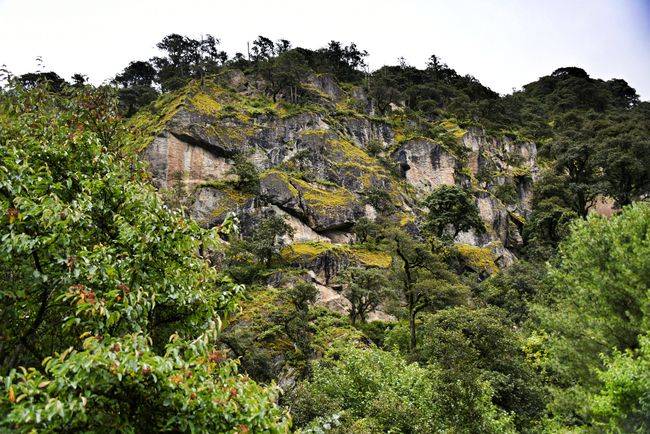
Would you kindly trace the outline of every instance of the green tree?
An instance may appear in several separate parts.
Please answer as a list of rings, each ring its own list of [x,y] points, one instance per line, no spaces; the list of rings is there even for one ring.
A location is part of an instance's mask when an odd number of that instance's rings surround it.
[[[623,208],[621,213],[607,219],[595,216],[574,223],[569,237],[560,244],[557,260],[548,272],[552,290],[545,294],[542,302],[536,309],[538,319],[548,334],[544,364],[553,381],[555,401],[553,408],[557,418],[568,424],[582,424],[590,418],[576,401],[599,388],[601,380],[593,374],[595,370],[604,368],[601,355],[610,356],[613,350],[622,352],[639,348],[641,335],[647,332],[650,304],[648,289],[650,236],[650,207],[645,202]]]
[[[556,121],[556,127],[559,131],[550,147],[550,152],[555,160],[554,169],[557,174],[565,178],[566,187],[570,195],[570,204],[574,212],[584,218],[595,203],[595,198],[604,191],[604,186],[598,163],[596,151],[596,131],[600,128],[601,116],[593,113],[586,116],[575,110],[562,115]]]
[[[375,348],[357,348],[352,347],[335,352],[314,364],[312,378],[299,386],[297,396],[292,407],[298,425],[305,425],[317,432],[329,427],[334,433],[371,433],[394,432],[410,433],[450,431],[464,433],[476,432],[493,433],[514,432],[508,416],[490,403],[491,389],[485,384],[475,384],[473,390],[463,389],[466,400],[449,401],[448,390],[450,385],[445,383],[436,367],[423,368],[414,363],[409,364],[396,352],[388,352]]]
[[[274,102],[277,101],[278,96],[282,95],[286,101],[296,104],[300,101],[302,90],[300,83],[306,78],[310,72],[305,59],[299,51],[295,50],[291,50],[282,53],[275,57],[264,60],[260,60],[257,65],[257,70],[266,80],[266,91],[272,98]]]
[[[287,421],[274,401],[274,389],[266,389],[236,373],[236,364],[216,352],[215,341],[220,316],[233,310],[241,287],[212,267],[199,252],[220,250],[217,229],[205,230],[166,208],[153,188],[145,182],[145,174],[134,159],[116,152],[132,140],[125,130],[113,124],[116,101],[106,89],[80,88],[65,96],[37,87],[28,91],[16,86],[0,95],[0,272],[5,283],[0,290],[1,326],[0,373],[5,376],[0,387],[0,429],[28,432],[44,430],[63,431],[227,431],[237,429],[287,431]]]
[[[373,73],[369,82],[369,91],[368,93],[373,102],[375,108],[378,110],[379,114],[387,114],[392,104],[399,104],[404,97],[398,88],[399,86],[397,79],[386,70],[383,68]]]
[[[391,228],[384,231],[382,238],[387,245],[386,247],[393,257],[392,278],[400,292],[406,308],[409,324],[410,335],[409,348],[414,350],[417,344],[416,337],[416,320],[419,313],[433,305],[436,301],[438,290],[445,287],[456,279],[442,259],[440,252],[432,252],[430,245],[419,241],[415,239],[401,228]],[[452,288],[449,295],[455,292]]]
[[[33,88],[39,86],[45,86],[54,92],[61,92],[70,84],[56,73],[52,71],[49,72],[34,72],[22,74],[17,78],[21,85],[27,88]]]
[[[464,190],[458,187],[445,185],[438,188],[427,197],[424,202],[428,209],[428,213],[425,228],[436,236],[441,239],[446,238],[453,240],[461,232],[473,229],[479,234],[484,232],[485,228],[479,214],[478,209],[471,195]],[[453,231],[447,232],[448,227],[451,227]]]
[[[211,35],[206,35],[199,40],[177,34],[171,34],[166,36],[157,44],[157,48],[165,52],[165,57],[157,56],[150,59],[157,72],[157,81],[161,86],[164,92],[179,89],[192,79],[196,78],[202,81],[207,75],[215,73],[227,60],[227,54],[217,48],[221,41]]]
[[[237,179],[234,182],[235,187],[246,192],[254,194],[258,193],[260,184],[259,172],[254,164],[243,156],[239,154],[235,156],[232,168],[228,171],[228,175],[235,175]]]
[[[599,378],[603,385],[598,392],[591,397],[591,411],[596,419],[595,426],[611,432],[620,432],[641,433],[650,431],[650,366],[650,340],[647,335],[640,339],[640,349],[615,352],[605,360],[605,366],[598,374]]]
[[[341,43],[342,42],[331,40],[327,46],[311,53],[312,61],[312,66],[317,72],[333,74],[338,80],[346,82],[355,81],[364,76],[360,71],[366,67],[365,58],[369,53],[365,50],[360,50],[354,42],[346,46]]]
[[[252,44],[252,52],[251,59],[255,62],[269,61],[276,53],[276,47],[272,40],[266,37],[260,35]]]
[[[570,223],[579,216],[573,209],[572,204],[571,193],[567,187],[567,182],[565,176],[559,176],[551,171],[544,174],[534,186],[533,191],[533,210],[524,227],[523,235],[526,242],[526,252],[529,257],[534,258],[548,259],[553,253],[559,244],[570,232]]]
[[[650,138],[650,106],[646,103],[629,110],[623,110],[610,114],[597,134],[599,145],[595,151],[598,166],[602,168],[605,185],[603,193],[608,195],[615,199],[616,205],[620,207],[631,204],[633,200],[637,200],[650,192]]]
[[[308,320],[309,306],[315,302],[318,295],[318,290],[314,285],[303,280],[300,280],[294,284],[285,292],[284,297],[288,303],[294,307],[293,311],[288,315],[284,317],[284,328],[286,333],[292,340],[300,351],[302,356],[306,359],[311,355],[310,337]]]
[[[440,369],[440,376],[449,387],[450,406],[455,405],[455,399],[472,399],[471,395],[463,397],[463,390],[471,390],[482,382],[488,382],[493,390],[492,402],[504,410],[514,415],[514,421],[519,429],[530,428],[532,423],[542,416],[545,405],[544,392],[541,379],[527,360],[523,349],[523,340],[514,330],[506,319],[503,311],[493,307],[474,309],[464,306],[441,310],[433,314],[423,315],[422,323],[418,328],[419,346],[412,355],[424,366],[431,365]],[[405,351],[402,335],[407,335],[403,327],[396,327],[386,339],[386,344],[397,343]]]
[[[364,323],[368,314],[374,310],[384,301],[389,297],[391,292],[386,274],[383,270],[362,268],[360,267],[352,267],[342,272],[338,280],[344,285],[343,295],[349,301],[351,305],[349,313],[351,323],[355,326],[357,319]]]
[[[293,228],[287,223],[283,217],[272,214],[261,219],[248,238],[244,240],[244,246],[251,252],[267,267],[271,264],[274,259],[278,257],[281,250],[285,243],[285,237],[291,238],[294,232]]]
[[[141,61],[133,61],[119,74],[115,77],[114,82],[119,85],[118,96],[124,112],[127,117],[132,116],[140,108],[155,100],[159,93],[154,89],[153,84],[156,77],[156,70],[149,62]]]
[[[493,275],[481,283],[477,291],[479,297],[489,304],[502,308],[507,314],[508,319],[518,325],[524,324],[530,317],[530,305],[536,301],[540,294],[548,291],[545,280],[545,269],[541,264],[528,262],[521,260]]]

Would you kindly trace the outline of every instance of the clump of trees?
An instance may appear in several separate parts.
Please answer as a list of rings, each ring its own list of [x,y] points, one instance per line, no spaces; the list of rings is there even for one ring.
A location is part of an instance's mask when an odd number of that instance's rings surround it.
[[[312,73],[329,73],[339,80],[349,82],[362,80],[363,74],[362,69],[366,66],[364,60],[368,53],[360,49],[353,43],[347,46],[337,41],[331,41],[326,47],[315,50],[300,48],[293,48],[290,41],[282,39],[275,42],[264,36],[260,36],[250,44],[247,56],[239,52],[232,57],[219,48],[220,40],[212,35],[206,35],[198,39],[177,34],[171,34],[164,37],[156,46],[163,54],[147,60],[133,61],[120,73],[115,76],[114,83],[118,85],[120,101],[127,116],[131,116],[140,108],[155,100],[160,92],[168,92],[180,89],[191,80],[196,79],[202,83],[207,76],[213,76],[228,68],[236,68],[248,74],[255,74],[265,82],[265,92],[275,101],[281,96],[290,103],[298,103],[304,100],[305,93],[300,84]],[[52,83],[59,87],[62,83],[60,77],[56,76]],[[25,76],[26,81],[32,82],[36,78],[29,76]]]
[[[5,430],[25,432],[40,430],[55,431],[224,431],[238,430],[287,432],[289,423],[282,409],[276,405],[276,389],[263,387],[238,373],[236,364],[215,346],[220,317],[233,310],[242,287],[210,265],[209,259],[199,253],[220,249],[218,229],[204,230],[167,208],[145,179],[144,173],[134,159],[117,153],[131,139],[110,114],[118,112],[114,98],[107,88],[77,90],[65,95],[37,86],[30,90],[17,86],[0,93],[0,239],[0,273],[5,283],[0,290],[0,306],[4,320],[0,326],[1,426]]]
[[[373,311],[390,296],[389,283],[385,272],[381,270],[377,269],[357,267],[350,267],[340,274],[339,280],[345,287],[343,291],[344,297],[350,302],[351,306],[349,310],[349,314],[352,325],[355,325],[357,321],[366,322],[368,314]]]
[[[428,230],[440,239],[446,238],[453,241],[460,232],[464,232],[473,229],[477,234],[481,234],[485,232],[485,228],[474,199],[468,192],[456,186],[449,186],[445,185],[438,188],[425,199],[424,203],[428,210],[427,220],[425,226],[425,230]]]

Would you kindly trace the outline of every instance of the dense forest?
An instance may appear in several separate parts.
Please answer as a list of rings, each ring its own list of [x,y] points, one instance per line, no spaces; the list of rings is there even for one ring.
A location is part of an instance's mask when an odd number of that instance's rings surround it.
[[[562,67],[508,95],[500,95],[432,54],[423,70],[404,61],[369,72],[363,48],[334,41],[319,49],[294,48],[290,41],[257,37],[247,53],[227,54],[213,35],[197,39],[172,33],[159,41],[159,56],[131,62],[109,82],[96,86],[79,73],[68,80],[44,70],[16,76],[5,70],[0,96],[0,253],[0,432],[428,433],[649,432],[650,428],[650,108],[623,79],[600,80],[577,67]]]

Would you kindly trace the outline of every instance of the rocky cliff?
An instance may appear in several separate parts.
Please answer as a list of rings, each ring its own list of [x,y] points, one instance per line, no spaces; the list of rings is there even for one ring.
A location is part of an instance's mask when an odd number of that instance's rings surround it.
[[[340,85],[329,75],[312,76],[302,87],[308,92],[308,102],[298,105],[273,101],[260,91],[260,84],[235,70],[202,84],[195,82],[179,92],[168,94],[134,118],[133,124],[149,138],[142,153],[150,168],[154,183],[160,188],[181,187],[193,218],[208,226],[219,223],[229,211],[237,213],[244,222],[263,212],[271,212],[284,216],[294,229],[293,249],[300,252],[305,243],[310,243],[308,251],[318,257],[338,247],[355,243],[354,224],[363,217],[373,220],[381,216],[397,225],[408,226],[422,218],[426,211],[421,205],[421,199],[441,185],[458,185],[471,189],[487,231],[479,235],[471,231],[458,234],[457,243],[489,249],[499,267],[511,265],[522,242],[521,227],[530,211],[531,189],[538,172],[535,143],[510,137],[490,137],[478,127],[460,127],[454,119],[425,120],[412,118],[396,105],[388,115],[378,117],[361,87]],[[259,190],[251,192],[237,189],[232,167],[243,160],[253,163],[260,175]],[[333,270],[310,257],[310,263],[326,284]]]

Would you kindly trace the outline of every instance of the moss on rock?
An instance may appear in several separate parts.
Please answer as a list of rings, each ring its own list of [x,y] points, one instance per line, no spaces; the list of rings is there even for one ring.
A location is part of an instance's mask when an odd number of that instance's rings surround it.
[[[281,253],[283,258],[290,262],[304,263],[309,262],[326,253],[332,253],[336,255],[346,256],[350,259],[360,264],[368,267],[385,268],[390,267],[392,259],[387,253],[375,250],[376,251],[369,250],[363,247],[345,244],[335,244],[327,242],[308,242],[304,243],[294,243],[284,248]]]
[[[462,258],[468,266],[478,271],[483,271],[491,274],[497,271],[498,269],[496,264],[494,255],[490,249],[485,247],[479,247],[466,244],[457,244],[455,247]]]

